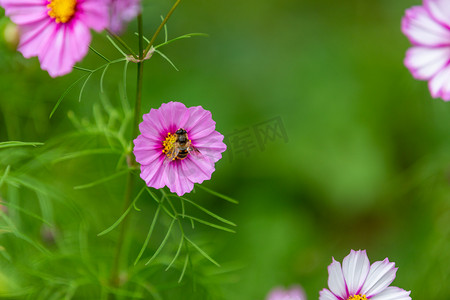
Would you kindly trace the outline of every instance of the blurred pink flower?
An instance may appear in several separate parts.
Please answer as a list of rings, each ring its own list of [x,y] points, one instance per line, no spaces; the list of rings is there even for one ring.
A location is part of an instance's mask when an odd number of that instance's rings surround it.
[[[215,169],[214,164],[222,157],[221,153],[225,151],[226,146],[223,142],[223,135],[215,130],[215,122],[211,117],[211,113],[200,106],[187,108],[184,104],[177,102],[171,102],[161,105],[160,109],[153,109],[147,114],[143,114],[143,122],[138,125],[141,133],[134,141],[134,153],[136,160],[141,166],[141,177],[147,185],[158,189],[168,185],[171,192],[175,192],[180,196],[192,190],[195,183],[201,183],[205,180],[209,180]],[[185,144],[181,143],[180,135],[185,138]]]
[[[140,13],[141,9],[140,0],[110,0],[110,23],[108,28],[115,33],[121,33],[124,31],[126,24],[133,19]]]
[[[21,35],[18,50],[27,58],[38,56],[42,69],[47,70],[51,77],[64,75],[70,72],[75,63],[80,61],[87,53],[91,39],[90,28],[101,32],[108,24],[108,0],[0,0],[0,4],[5,10],[6,15],[10,17],[13,22],[18,25]]]
[[[396,272],[395,263],[389,262],[388,258],[382,261],[374,262],[371,266],[365,251],[357,251],[351,250],[350,254],[343,259],[342,269],[340,263],[332,259],[332,264],[329,265],[328,270],[329,275],[328,280],[329,289],[323,289],[320,293],[319,300],[411,300],[410,291],[406,291],[397,287],[388,287],[396,277]]]
[[[404,63],[416,79],[429,81],[429,89],[433,98],[441,98],[447,101],[450,100],[450,1],[446,0],[424,0],[422,6],[415,6],[407,10],[402,20],[402,31],[409,39],[414,46],[407,51]]]
[[[293,286],[288,289],[284,289],[279,287],[273,289],[268,295],[266,299],[267,300],[306,300],[306,296],[303,290],[300,286]]]

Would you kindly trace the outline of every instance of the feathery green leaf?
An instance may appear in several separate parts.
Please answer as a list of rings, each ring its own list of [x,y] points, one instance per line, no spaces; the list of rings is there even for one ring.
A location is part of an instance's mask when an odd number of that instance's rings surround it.
[[[36,147],[37,146],[44,145],[44,143],[36,142],[30,142],[12,141],[8,141],[4,142],[0,142],[0,149],[5,148],[13,147],[26,146],[32,146]]]
[[[235,233],[235,231],[226,227],[221,226],[204,220],[188,215],[183,216],[185,217],[195,221],[211,227],[225,231],[233,233]]]
[[[240,203],[238,201],[233,199],[229,197],[214,191],[201,185],[195,185],[198,187],[213,195],[218,197],[222,199],[232,203],[236,204]]]
[[[162,56],[165,60],[169,62],[169,65],[170,63],[172,67],[177,71],[179,71],[178,69],[170,59],[160,51],[159,50],[155,50],[155,52]]]
[[[160,208],[161,210],[161,205],[158,205],[158,207],[153,218],[152,222],[150,227],[145,241],[141,248],[141,249],[136,259],[135,260],[134,265],[136,265],[139,261],[143,254],[149,242],[151,236],[153,232],[156,223],[157,217],[158,219]]]
[[[135,198],[131,204],[127,209],[115,223],[108,228],[101,232],[102,233],[97,234],[97,236],[101,236],[106,234],[108,233],[118,226],[128,214],[135,203],[139,198],[145,189],[146,188],[142,188]]]
[[[226,219],[225,219],[210,211],[196,203],[195,202],[183,197],[179,197],[180,199],[189,203],[201,210],[212,217],[222,222],[232,226],[237,226],[236,224]],[[183,214],[184,216],[184,213]]]
[[[220,264],[219,264],[213,259],[203,250],[197,245],[189,239],[186,236],[185,239],[187,241],[201,254],[212,263],[219,267],[220,267]]]
[[[187,268],[187,266],[189,259],[189,252],[188,254],[187,252],[186,257],[183,267],[182,271],[179,278],[178,282],[179,284],[182,280],[184,276],[185,272]]]
[[[147,265],[157,257],[157,256],[165,245],[169,237],[174,223],[175,223],[176,219],[173,219],[170,225],[166,235],[158,248],[153,255],[147,262],[145,265]]]
[[[74,189],[82,189],[89,188],[102,183],[109,181],[118,177],[124,175],[130,171],[130,169],[126,169],[121,171],[120,171],[105,178],[89,183],[83,185],[75,186]]]

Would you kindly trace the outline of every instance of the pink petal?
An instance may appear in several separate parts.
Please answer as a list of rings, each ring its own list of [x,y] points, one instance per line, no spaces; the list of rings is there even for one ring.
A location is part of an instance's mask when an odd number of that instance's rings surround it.
[[[444,68],[433,77],[429,82],[429,87],[431,94],[434,98],[438,98],[439,97],[445,100],[445,101],[449,101],[450,99],[450,65],[449,67],[448,65]]]
[[[87,0],[78,3],[78,8],[77,17],[79,17],[81,21],[89,27],[99,32],[106,28],[108,26],[109,18],[109,14],[108,5],[109,0]]]
[[[328,267],[328,274],[329,272],[328,284],[329,288],[333,294],[341,298],[346,298],[348,295],[346,285],[341,266],[341,264],[333,258],[332,261],[332,265],[331,263]]]
[[[155,167],[151,167],[151,165],[148,165],[145,169],[150,171],[145,174],[141,174],[141,179],[144,175],[148,174],[146,182],[148,186],[149,186],[153,187],[157,189],[164,187],[169,181],[167,177],[167,175],[171,172],[173,172],[174,166],[168,163],[163,163],[163,159],[158,159],[155,164],[154,163]],[[153,174],[152,178],[148,175],[150,175]],[[142,171],[142,166],[141,169]]]
[[[162,176],[163,168],[166,166],[163,166],[163,158],[161,157],[162,158],[158,158],[146,165],[141,165],[141,172],[140,176],[147,184],[147,185],[152,187],[159,188],[149,184],[150,182],[154,182],[155,180],[155,176]]]
[[[190,117],[186,122],[185,127],[186,131],[188,131],[190,139],[193,140],[199,139],[211,133],[215,130],[215,123],[212,119],[210,111],[205,110],[200,106],[195,107],[189,107]]]
[[[192,145],[200,151],[201,155],[207,156],[212,162],[216,162],[222,158],[221,154],[226,150],[226,146],[223,142],[223,135],[216,131],[210,134],[210,135],[194,141]]]
[[[18,50],[22,53],[25,58],[29,58],[37,55],[41,52],[44,45],[51,39],[53,34],[56,29],[56,24],[49,19],[38,24],[32,25],[28,25],[21,27],[21,36],[19,45]]]
[[[62,33],[60,29],[62,27],[58,24],[54,23],[50,23],[48,27],[51,31],[46,32],[46,36],[42,36],[42,40],[41,42],[39,51],[37,55],[41,64],[41,69],[47,70],[49,66],[48,62],[57,55],[59,58],[59,54],[60,48],[62,44],[62,39],[61,35]],[[43,65],[43,61],[47,61],[47,65]],[[53,73],[53,68],[52,71]],[[49,73],[51,76],[50,72]]]
[[[357,251],[351,250],[350,254],[344,258],[342,265],[343,274],[348,288],[348,294],[353,295],[358,294],[368,274],[370,267],[370,263],[365,251]]]
[[[438,47],[434,48],[426,47],[412,47],[407,51],[406,56],[404,62],[407,67],[416,79],[427,80],[431,78],[449,63],[450,59],[450,47]]]
[[[69,50],[70,48],[71,55],[74,61],[77,62],[81,61],[86,55],[88,51],[91,40],[91,34],[88,27],[84,23],[80,22],[74,22],[69,25],[70,29],[68,33],[67,39]]]
[[[407,10],[405,15],[402,20],[402,31],[410,40],[413,44],[425,46],[443,46],[450,45],[450,30],[434,20],[425,8],[421,6],[416,6]]]
[[[361,294],[365,294],[367,297],[371,297],[379,293],[388,287],[392,282],[395,279],[397,268],[395,268],[395,263],[391,262],[390,263],[387,257],[385,260],[376,262],[371,265],[367,278],[361,290]]]
[[[450,4],[448,0],[424,0],[424,6],[428,9],[430,13],[436,20],[440,22],[446,26],[450,27]]]
[[[156,109],[151,109],[149,113],[143,115],[143,121],[139,125],[140,132],[148,138],[151,139],[164,140],[166,135],[169,130],[165,124],[164,120],[161,116],[160,111]]]
[[[25,6],[21,7],[3,6],[8,9],[6,9],[6,15],[10,16],[11,21],[18,25],[26,25],[52,19],[48,15],[48,9],[44,6]]]
[[[159,110],[161,115],[164,116],[164,122],[166,127],[173,133],[178,129],[183,128],[183,124],[189,116],[189,112],[185,105],[179,102],[170,102],[168,103],[163,103]]]
[[[164,155],[161,151],[162,150],[143,150],[135,149],[134,154],[138,163],[144,166],[146,166],[152,164],[153,162],[154,161],[158,159]]]
[[[383,291],[370,299],[373,300],[411,300],[411,297],[409,296],[411,292],[410,291],[406,291],[397,287],[388,287]]]
[[[49,2],[46,0],[0,0],[0,5],[5,6],[41,6],[45,5],[44,6]]]
[[[294,286],[287,290],[286,290],[282,288],[276,288],[271,291],[266,298],[266,300],[306,300],[306,297],[304,292],[302,288],[298,286]]]
[[[201,183],[205,180],[210,180],[211,176],[214,171],[214,164],[206,157],[198,158],[190,154],[187,158],[182,161],[182,169],[185,176],[192,182]]]
[[[137,150],[158,150],[158,152],[162,152],[163,148],[162,141],[162,139],[155,139],[150,136],[150,137],[145,136],[141,134],[133,141],[135,146],[134,149]]]
[[[51,37],[47,42],[45,47],[38,55],[41,65],[42,70],[47,70],[50,76],[54,77],[66,74],[70,72],[74,63],[73,59],[66,54],[67,49],[65,49],[66,26],[62,25],[57,25],[55,31]]]
[[[198,140],[202,138],[206,137],[213,133],[215,130],[215,122],[213,123],[208,120],[192,128],[189,132],[192,140]]]
[[[112,31],[116,33],[121,33],[125,27],[125,23],[130,21],[138,15],[141,10],[140,0],[111,0],[110,6],[111,12],[109,28]]]
[[[192,191],[193,187],[194,187],[194,183],[190,181],[186,175],[184,173],[184,169],[183,171],[182,164],[184,162],[178,161],[174,162],[173,163],[174,168],[173,172],[170,172],[168,176],[169,183],[168,186],[170,190],[170,191],[175,193],[179,196],[181,196],[188,192]]]
[[[47,13],[48,9],[46,6],[48,1],[44,0],[0,0],[0,4],[5,10],[5,14],[10,17],[13,22],[20,25],[21,23],[16,23],[15,19],[19,22],[22,20],[28,23],[27,16],[30,16],[30,18],[37,18],[38,15],[43,16],[48,16]]]
[[[337,297],[327,289],[324,289],[319,292],[320,296],[319,295],[319,300],[341,300]]]

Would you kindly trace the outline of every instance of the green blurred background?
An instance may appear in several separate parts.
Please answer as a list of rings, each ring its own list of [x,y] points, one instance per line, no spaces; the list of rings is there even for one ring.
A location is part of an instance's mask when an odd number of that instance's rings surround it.
[[[207,33],[209,38],[197,37],[176,42],[161,49],[179,69],[178,73],[158,54],[145,64],[142,112],[159,107],[162,102],[180,101],[189,106],[200,105],[211,111],[218,130],[228,139],[228,150],[217,164],[212,180],[203,185],[240,201],[235,206],[199,190],[188,197],[237,224],[236,235],[198,226],[191,233],[222,266],[218,268],[203,259],[186,271],[186,279],[178,285],[179,270],[164,272],[162,267],[149,265],[145,274],[164,299],[263,299],[273,286],[303,285],[309,299],[317,299],[319,290],[327,286],[327,268],[333,256],[340,261],[353,249],[367,249],[371,262],[389,257],[399,268],[393,285],[410,290],[412,299],[450,299],[450,103],[430,98],[426,82],[415,81],[403,64],[404,53],[410,45],[399,29],[404,10],[421,2],[406,0],[349,1],[313,0],[219,1],[196,0],[182,2],[168,23],[169,38],[196,31]],[[50,247],[52,254],[45,261],[37,251],[15,237],[3,234],[0,243],[12,258],[1,261],[5,293],[34,284],[30,269],[55,274],[62,280],[84,275],[78,256],[88,253],[98,274],[107,273],[118,233],[116,229],[104,238],[95,236],[118,218],[122,209],[124,177],[92,189],[72,190],[75,186],[112,174],[118,160],[115,155],[93,155],[57,163],[47,163],[75,149],[102,147],[106,142],[98,137],[66,139],[67,133],[76,130],[68,117],[69,110],[81,119],[94,120],[93,106],[100,106],[99,74],[92,77],[78,102],[80,84],[67,95],[52,118],[48,117],[59,97],[83,73],[77,70],[65,77],[53,79],[40,69],[37,59],[26,60],[2,39],[0,51],[0,141],[15,140],[47,143],[44,147],[0,153],[1,171],[8,165],[24,174],[39,177],[42,182],[59,191],[49,197],[52,208],[47,212],[57,225],[56,244]],[[155,208],[154,202],[149,199],[137,202],[141,212],[132,212],[132,235],[128,252],[130,265],[145,239]],[[173,3],[169,1],[144,1],[144,32],[150,36]],[[274,118],[280,120],[288,139],[270,138],[262,151],[252,131],[254,126]],[[119,108],[123,64],[109,68],[105,78],[105,89],[109,99]],[[15,201],[37,214],[41,212],[34,192],[28,192],[19,186],[1,189],[4,195],[17,195]],[[17,227],[37,241],[43,233],[29,216],[20,215]],[[121,57],[102,34],[96,34],[92,46],[111,59]],[[240,152],[230,139],[243,130],[251,134],[245,145],[252,146],[250,153]],[[160,228],[146,253],[150,257],[168,228],[162,220]],[[96,293],[96,284],[91,282],[73,297],[86,300]],[[132,102],[135,86],[135,66],[129,66],[127,93]],[[94,68],[104,62],[91,52],[79,66]],[[132,22],[123,38],[136,49],[136,23]],[[43,167],[33,159],[38,154]],[[2,33],[8,24],[3,17]],[[81,235],[87,240],[86,245],[80,242]],[[79,252],[72,249],[71,243],[80,248]],[[170,246],[165,255],[173,255]],[[49,288],[49,295],[57,293]]]

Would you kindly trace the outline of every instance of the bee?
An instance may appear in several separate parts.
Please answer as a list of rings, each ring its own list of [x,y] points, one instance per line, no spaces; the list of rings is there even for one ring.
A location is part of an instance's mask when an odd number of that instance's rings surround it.
[[[196,156],[201,156],[200,151],[194,147],[188,137],[186,130],[181,128],[175,132],[173,145],[168,150],[166,154],[165,162],[168,162],[172,160],[182,160],[186,158],[188,154],[192,154]]]

